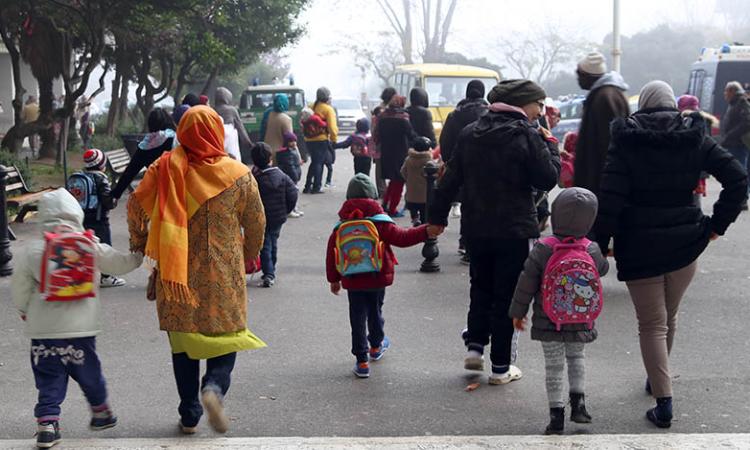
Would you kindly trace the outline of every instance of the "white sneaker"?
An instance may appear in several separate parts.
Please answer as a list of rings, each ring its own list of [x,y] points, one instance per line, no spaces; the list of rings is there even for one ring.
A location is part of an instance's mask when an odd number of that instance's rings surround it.
[[[511,364],[508,371],[502,374],[498,374],[492,373],[489,377],[489,384],[494,385],[503,385],[522,378],[522,371],[517,367]]]
[[[218,433],[225,433],[229,427],[229,421],[224,411],[222,400],[217,393],[210,389],[207,389],[202,392],[202,403],[207,413],[210,426]]]
[[[102,276],[100,282],[100,287],[104,288],[115,287],[119,287],[123,286],[127,283],[124,279],[113,276]]]
[[[464,362],[464,368],[467,370],[484,371],[484,358],[482,354],[475,350],[469,350],[466,355]]]
[[[288,218],[299,218],[302,216],[299,213],[293,210],[288,214]]]
[[[454,203],[451,208],[450,212],[450,216],[453,218],[460,218],[461,216],[461,212],[460,203]]]
[[[305,213],[297,208],[293,211],[297,213],[299,217],[303,217],[305,214]]]

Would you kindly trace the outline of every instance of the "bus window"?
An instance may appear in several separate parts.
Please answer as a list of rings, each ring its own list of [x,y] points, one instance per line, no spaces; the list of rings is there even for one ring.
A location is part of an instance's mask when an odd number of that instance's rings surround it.
[[[431,107],[454,106],[460,101],[465,99],[466,87],[471,80],[475,79],[475,77],[434,77],[425,77],[426,86],[425,87],[428,93]],[[486,92],[489,92],[498,82],[493,78],[477,78],[485,84]]]

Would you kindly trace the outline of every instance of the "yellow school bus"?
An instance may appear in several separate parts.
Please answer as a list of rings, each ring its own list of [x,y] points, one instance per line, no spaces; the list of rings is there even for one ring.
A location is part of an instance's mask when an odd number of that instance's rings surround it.
[[[454,110],[457,103],[465,98],[466,85],[473,79],[480,79],[484,84],[487,93],[501,80],[499,74],[492,70],[473,66],[430,63],[432,64],[420,64],[402,65],[397,67],[391,85],[402,95],[409,97],[409,93],[413,87],[423,87],[429,94],[429,108],[432,114],[436,136],[439,136],[443,124],[448,114]]]

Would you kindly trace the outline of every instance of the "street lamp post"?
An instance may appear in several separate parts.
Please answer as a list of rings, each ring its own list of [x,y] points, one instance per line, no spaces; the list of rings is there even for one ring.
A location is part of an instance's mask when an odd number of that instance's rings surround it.
[[[428,238],[425,242],[422,251],[422,255],[424,258],[419,271],[426,273],[432,273],[440,271],[440,266],[436,260],[439,255],[439,251],[437,238]],[[438,169],[438,164],[431,160],[424,166],[423,173],[427,182],[426,214],[429,218],[429,209],[432,202],[433,195]]]
[[[621,57],[622,53],[621,49],[620,26],[620,0],[613,0],[613,38],[612,55],[613,71],[620,73],[621,69]]]
[[[0,276],[8,276],[12,274],[12,267],[10,263],[12,259],[12,254],[10,250],[10,243],[8,229],[8,219],[6,199],[6,185],[8,170],[5,166],[0,165]]]

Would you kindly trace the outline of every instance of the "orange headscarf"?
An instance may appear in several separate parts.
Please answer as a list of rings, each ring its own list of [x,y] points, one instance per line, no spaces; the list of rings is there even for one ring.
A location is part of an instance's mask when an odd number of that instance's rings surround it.
[[[209,106],[194,106],[183,115],[177,130],[177,136],[180,146],[162,156],[157,162],[158,170],[149,170],[134,194],[151,221],[145,256],[157,262],[166,300],[181,302],[197,305],[197,300],[188,286],[188,221],[202,204],[221,193],[249,171],[246,166],[229,158],[224,150],[224,127],[222,118]]]

